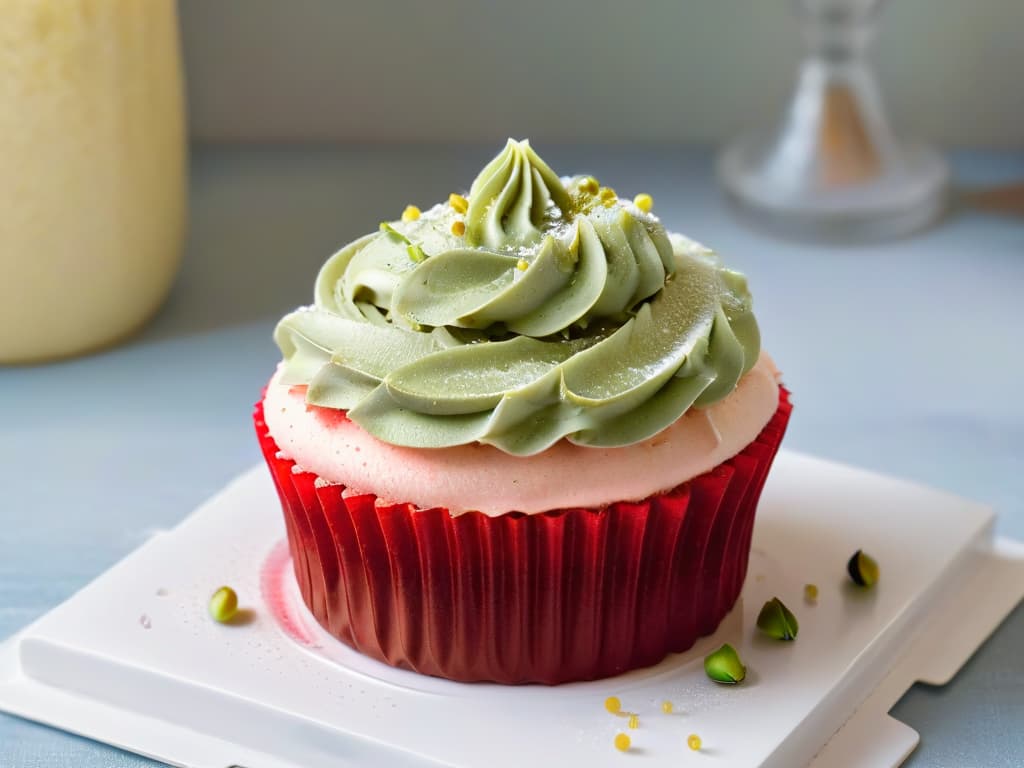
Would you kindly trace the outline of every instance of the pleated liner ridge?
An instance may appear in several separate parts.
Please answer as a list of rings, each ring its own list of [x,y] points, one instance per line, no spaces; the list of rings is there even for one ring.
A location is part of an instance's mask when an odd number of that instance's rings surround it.
[[[352,494],[343,485],[326,483],[282,457],[264,422],[262,402],[255,407],[255,426],[282,503],[293,565],[303,599],[317,621],[336,638],[367,655],[392,665],[454,680],[554,684],[607,677],[657,663],[669,653],[687,650],[700,636],[712,633],[737,600],[745,577],[757,502],[792,411],[787,390],[780,387],[779,409],[758,437],[735,457],[672,490],[635,503],[619,502],[600,509],[575,508],[531,515],[510,513],[495,517],[472,512],[452,517],[445,508],[418,509],[409,503],[382,505],[373,494]]]

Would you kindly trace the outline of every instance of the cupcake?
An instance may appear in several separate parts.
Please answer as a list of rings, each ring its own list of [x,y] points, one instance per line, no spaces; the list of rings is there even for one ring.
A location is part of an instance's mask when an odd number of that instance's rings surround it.
[[[590,176],[560,177],[524,142],[511,141],[476,177],[469,191],[422,211],[414,207],[332,255],[316,278],[314,303],[281,319],[274,336],[284,356],[255,409],[256,432],[279,494],[297,581],[309,611],[333,637],[386,664],[455,680],[553,684],[606,677],[656,663],[714,630],[736,601],[745,578],[756,503],[787,423],[790,405],[772,361],[763,353],[746,281],[702,245],[664,229],[645,194],[628,201]]]

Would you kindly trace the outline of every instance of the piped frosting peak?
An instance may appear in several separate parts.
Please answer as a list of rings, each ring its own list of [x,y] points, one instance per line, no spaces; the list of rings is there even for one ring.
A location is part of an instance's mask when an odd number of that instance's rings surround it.
[[[349,244],[326,262],[317,279],[314,303],[283,318],[274,335],[285,357],[284,383],[306,385],[309,404],[341,410],[372,435],[393,444],[434,449],[480,441],[522,456],[538,452],[564,438],[581,445],[616,446],[639,442],[664,429],[689,408],[705,406],[727,396],[759,357],[759,335],[744,277],[723,268],[713,252],[680,236],[669,236],[657,218],[588,177],[559,178],[526,142],[513,141],[477,175],[466,198],[453,194],[445,204],[381,225],[380,230]]]
[[[532,245],[541,239],[545,230],[554,222],[567,216],[571,208],[571,200],[561,180],[535,152],[527,140],[518,142],[510,138],[505,149],[479,172],[470,189],[468,210],[466,214],[467,240],[470,244],[493,249]]]

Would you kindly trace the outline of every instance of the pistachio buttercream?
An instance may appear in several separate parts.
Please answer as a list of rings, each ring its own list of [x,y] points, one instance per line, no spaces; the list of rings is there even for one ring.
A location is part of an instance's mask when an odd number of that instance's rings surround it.
[[[379,440],[398,446],[435,449],[480,442],[514,455],[535,455],[563,439],[581,446],[614,447],[638,443],[664,430],[690,408],[704,408],[728,396],[759,357],[759,334],[744,276],[724,268],[712,251],[683,237],[668,234],[655,216],[588,177],[560,178],[525,142],[513,141],[479,173],[466,195],[381,225],[380,229],[344,247],[327,261],[316,280],[314,304],[287,315],[274,334],[285,359],[279,382],[304,385],[308,404],[347,411],[347,417]]]

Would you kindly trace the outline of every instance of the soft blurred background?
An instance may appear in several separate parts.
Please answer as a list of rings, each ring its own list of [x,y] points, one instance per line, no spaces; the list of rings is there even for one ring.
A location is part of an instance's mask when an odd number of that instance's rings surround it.
[[[498,142],[510,135],[531,137],[538,142],[718,143],[759,118],[773,117],[791,88],[803,47],[790,0],[640,0],[628,3],[605,0],[516,0],[444,0],[420,3],[398,0],[357,3],[334,0],[181,0],[181,14],[192,136],[201,141],[265,140]],[[874,57],[893,121],[906,131],[951,146],[1020,146],[1024,140],[1024,100],[1019,89],[1024,66],[1024,4],[1016,0],[894,0],[885,8]]]
[[[1019,0],[892,0],[882,9],[876,42],[867,54],[899,134],[939,146],[952,170],[951,205],[947,216],[921,232],[888,240],[822,243],[774,236],[749,225],[728,206],[714,172],[715,155],[734,136],[778,120],[806,51],[791,0],[555,1],[179,0],[188,141],[188,227],[184,248],[177,249],[174,174],[147,169],[144,188],[168,194],[165,207],[131,194],[127,141],[144,157],[147,135],[131,115],[149,114],[145,93],[123,85],[138,59],[109,47],[111,92],[141,94],[137,103],[95,98],[47,134],[25,130],[24,111],[0,111],[0,281],[29,310],[66,321],[75,301],[117,270],[103,261],[122,247],[137,272],[110,283],[102,303],[115,308],[157,272],[157,257],[117,237],[110,252],[66,237],[58,263],[17,238],[27,188],[44,190],[40,233],[92,232],[110,211],[109,228],[169,216],[171,232],[160,243],[161,280],[141,330],[90,356],[0,370],[0,608],[0,638],[12,633],[75,592],[158,530],[170,527],[258,458],[248,412],[279,357],[270,336],[277,317],[310,298],[315,271],[331,252],[413,203],[425,206],[465,187],[508,136],[528,137],[557,172],[591,172],[626,195],[649,192],[667,226],[709,243],[749,276],[766,345],[781,366],[797,403],[786,446],[936,486],[996,506],[1000,533],[1024,539],[1024,427],[1021,299],[1024,277],[1024,6]],[[1020,766],[1024,760],[1023,613],[1019,608],[949,687],[914,687],[893,712],[924,736],[911,766]],[[0,715],[0,766],[150,766],[151,762],[103,746]],[[7,95],[17,49],[5,36],[5,13],[84,9],[82,19],[138,14],[145,0],[0,0],[0,101]],[[126,50],[154,50],[172,26],[128,21],[118,34]],[[0,300],[0,339],[22,340],[40,328]],[[53,160],[70,140],[74,162],[100,158],[77,176],[80,198],[68,203],[67,164]],[[17,275],[46,283],[45,296],[26,299]],[[112,116],[112,128],[94,140],[88,114]],[[55,176],[21,171],[30,149]],[[65,115],[67,103],[54,101],[40,115]],[[78,68],[59,74],[73,91]],[[146,502],[120,505],[110,493],[122,496]],[[52,26],[32,25],[43,40]],[[158,122],[174,137],[173,118]]]

